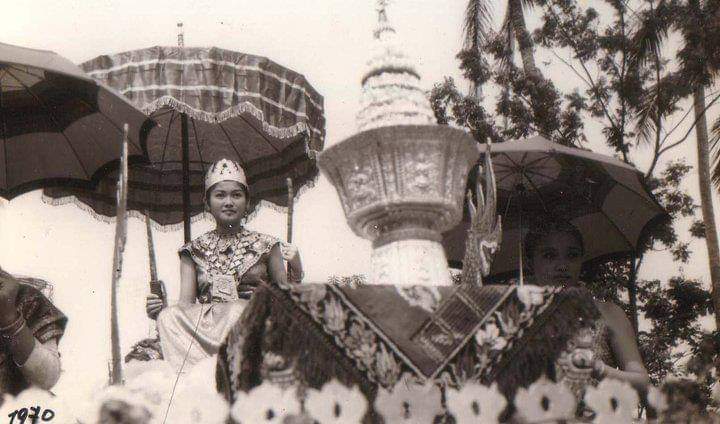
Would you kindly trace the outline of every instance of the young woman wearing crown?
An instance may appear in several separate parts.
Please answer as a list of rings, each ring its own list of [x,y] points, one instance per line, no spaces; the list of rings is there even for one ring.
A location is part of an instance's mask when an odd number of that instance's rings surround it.
[[[240,316],[248,300],[256,287],[263,282],[283,283],[289,280],[299,282],[302,277],[302,267],[299,253],[294,246],[282,243],[274,237],[245,229],[242,223],[249,204],[249,189],[243,169],[233,161],[222,159],[211,166],[205,178],[205,204],[216,221],[216,228],[202,235],[179,249],[181,263],[181,289],[178,304],[164,309],[161,298],[151,294],[147,298],[146,309],[150,317],[157,317],[157,325],[163,357],[176,367],[188,367],[207,357],[214,355],[231,327]],[[283,259],[287,260],[290,266],[290,275],[286,274]]]

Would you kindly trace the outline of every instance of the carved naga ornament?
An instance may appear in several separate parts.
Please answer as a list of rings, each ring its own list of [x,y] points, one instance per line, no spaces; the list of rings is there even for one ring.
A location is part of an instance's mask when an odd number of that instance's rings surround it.
[[[496,212],[497,198],[495,177],[491,157],[491,142],[488,140],[483,167],[485,184],[484,195],[479,171],[476,181],[477,205],[474,205],[471,190],[467,194],[468,204],[471,220],[471,224],[468,231],[463,262],[462,284],[472,284],[478,286],[482,286],[482,277],[489,275],[492,262],[495,253],[499,247],[502,239],[501,218]]]

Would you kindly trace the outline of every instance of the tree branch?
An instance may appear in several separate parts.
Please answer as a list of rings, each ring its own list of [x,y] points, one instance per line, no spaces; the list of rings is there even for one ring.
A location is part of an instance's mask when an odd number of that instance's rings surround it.
[[[702,114],[695,117],[693,123],[683,137],[679,140],[661,149],[659,153],[660,154],[664,153],[673,148],[685,142],[695,128],[699,120],[704,116],[706,111],[715,103],[720,99],[720,95],[718,95],[709,103],[705,107]]]
[[[570,46],[577,56],[579,56],[578,49],[573,39],[565,30],[559,18],[552,5],[548,4],[546,7],[551,13],[558,24],[558,28],[565,39],[566,43]],[[579,62],[590,84],[590,89],[598,93],[598,88],[591,75],[584,61],[578,59]],[[612,117],[607,106],[599,94],[596,94],[597,99],[600,103],[603,109],[603,111],[606,117],[610,122],[612,126],[617,127],[617,124]]]

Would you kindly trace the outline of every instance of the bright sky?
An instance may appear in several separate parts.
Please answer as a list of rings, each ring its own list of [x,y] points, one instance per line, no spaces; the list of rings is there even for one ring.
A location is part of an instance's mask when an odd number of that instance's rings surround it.
[[[151,2],[134,0],[66,1],[38,0],[5,6],[0,17],[0,42],[54,51],[78,63],[100,55],[159,45],[176,45],[176,22],[184,22],[186,46],[214,46],[265,56],[304,75],[325,98],[328,146],[355,133],[355,117],[359,102],[361,73],[369,56],[375,19],[374,1],[322,0],[267,0],[263,2],[243,0],[159,0]],[[42,203],[39,191],[0,204],[0,264],[8,271],[47,279],[55,284],[55,302],[71,319],[61,346],[65,371],[55,391],[84,397],[106,382],[109,356],[109,293],[114,225],[99,222],[73,205],[54,207]],[[296,204],[294,241],[300,247],[309,280],[324,280],[330,275],[347,275],[369,271],[370,244],[356,237],[347,227],[335,190],[322,176],[315,188],[306,192]],[[455,56],[460,47],[460,29],[466,0],[394,0],[388,14],[405,43],[407,53],[418,60],[425,90],[448,75],[460,80]],[[144,312],[144,297],[148,291],[148,264],[144,223],[130,218],[121,292],[122,352],[126,353],[131,345],[148,334],[149,324]],[[155,234],[159,273],[172,297],[177,295],[179,261],[175,252],[182,242],[181,231]],[[265,209],[249,226],[257,230],[284,238],[285,216]],[[684,267],[687,276],[709,279],[704,242],[692,242],[693,261]],[[660,254],[643,267],[643,277],[654,278],[677,273],[677,266]],[[547,76],[563,76],[554,80],[572,86],[571,73],[557,61],[542,68]],[[695,164],[694,144],[688,143],[673,154]],[[590,146],[603,151],[603,141],[597,134],[597,126],[589,125]],[[192,228],[194,237],[211,228],[210,222],[200,222]],[[694,178],[687,186],[696,194]],[[539,56],[538,63],[552,59]]]

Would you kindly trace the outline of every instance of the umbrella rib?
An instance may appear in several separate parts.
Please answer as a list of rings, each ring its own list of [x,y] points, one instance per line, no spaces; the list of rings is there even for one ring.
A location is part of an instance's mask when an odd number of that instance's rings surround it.
[[[100,112],[99,108],[97,108],[97,114],[102,117],[106,120],[119,132],[123,132],[119,125],[118,125],[106,115],[104,113]],[[140,151],[142,151],[142,149],[138,142],[133,141],[131,138],[128,138],[129,142],[134,146]],[[89,103],[82,99],[78,99],[80,102],[89,108],[92,109],[92,107]]]
[[[541,156],[524,164],[525,166],[529,166],[537,164],[538,162],[547,161],[551,159],[551,155],[545,152],[541,152],[543,156]]]
[[[41,74],[36,74],[30,71],[30,70],[34,68],[28,66],[28,69],[24,69],[20,68],[13,64],[8,64],[7,68],[5,69],[10,69],[27,74],[28,74],[39,79],[43,79],[45,75]]]
[[[616,232],[620,234],[632,251],[635,251],[636,246],[634,246],[630,240],[627,237],[624,232],[620,230],[620,229],[610,217],[600,208],[598,208],[599,211],[606,219],[612,226],[616,231]]]
[[[112,120],[106,115],[100,111],[99,107],[95,108],[90,104],[81,98],[77,98],[78,101],[90,109],[96,109],[98,114],[108,121],[118,132],[122,132],[121,127]],[[12,69],[29,74],[39,79],[43,79],[41,75],[36,75],[31,72],[25,71],[11,66]],[[129,141],[139,150],[142,150],[138,143],[132,140]],[[95,83],[95,87],[99,90],[104,89],[99,84]],[[46,83],[50,80],[45,79]],[[23,86],[28,89],[24,84]],[[16,80],[18,79],[13,76]]]
[[[163,151],[160,159],[161,169],[164,168],[165,161],[167,150],[170,132],[170,130],[172,126],[172,124],[176,118],[176,112],[173,108],[170,119],[170,120],[167,126],[167,130],[165,136],[165,140],[163,144]]]
[[[62,128],[50,109],[44,103],[35,93],[18,78],[11,72],[6,72],[10,76],[23,86],[32,97],[44,108],[48,111],[50,118],[57,127],[59,132],[66,141],[77,161],[88,179],[92,177],[88,172],[85,166],[79,156],[76,150],[72,144]]]
[[[196,144],[198,153],[198,155],[203,173],[205,172],[204,159],[203,161],[202,149],[200,145],[200,140],[198,135],[196,123],[195,119],[191,120],[194,135],[195,135]]]
[[[525,178],[532,187],[536,195],[540,202],[544,212],[547,213],[548,211],[539,189],[533,181],[526,175],[524,169],[522,175]]]
[[[243,158],[243,157],[235,146],[232,140],[232,139],[227,131],[224,127],[222,123],[218,123],[219,126],[225,135],[229,142],[231,146],[237,155],[240,160],[241,164],[246,164],[246,162]]]
[[[263,131],[259,131],[261,135],[266,141],[275,151],[276,153],[280,153],[282,149],[279,149],[273,145],[273,144]],[[241,114],[240,113],[240,118],[244,120],[247,124],[253,128],[255,127]]]
[[[614,178],[612,178],[615,184],[616,184],[628,190],[633,193],[637,196],[643,199],[644,202],[650,205],[654,208],[656,208],[660,205],[648,200],[645,196],[629,187],[625,184],[621,182]],[[660,208],[664,210],[661,206]]]
[[[4,171],[5,176],[4,179],[6,187],[8,183],[8,177],[7,154],[7,123],[5,115],[3,112],[3,97],[2,88],[0,84],[0,117],[2,120],[2,124],[0,127],[0,131],[2,131],[3,153],[3,159],[5,163],[2,164]]]

